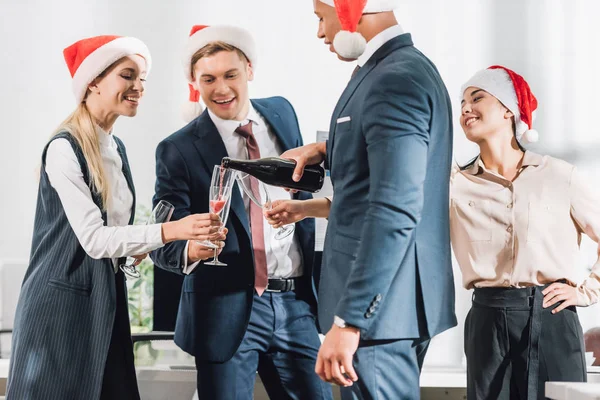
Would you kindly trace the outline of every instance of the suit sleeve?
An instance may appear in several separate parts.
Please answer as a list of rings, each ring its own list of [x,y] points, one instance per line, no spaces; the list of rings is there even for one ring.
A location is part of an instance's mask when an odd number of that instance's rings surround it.
[[[191,214],[190,209],[190,178],[186,163],[182,155],[176,145],[168,140],[164,140],[158,146],[156,152],[156,175],[155,194],[153,198],[153,206],[157,205],[159,201],[164,200],[170,203],[174,206],[174,211],[171,220],[173,221],[181,219]],[[187,241],[174,241],[151,253],[151,257],[157,267],[179,274],[183,274],[184,260],[183,253],[186,248]]]
[[[365,98],[362,128],[367,148],[369,175],[369,188],[368,203],[356,258],[343,294],[334,314],[365,332],[373,322],[369,310],[374,299],[381,304],[386,301],[386,295],[394,278],[401,267],[421,216],[423,204],[424,182],[426,174],[431,108],[426,89],[410,79],[390,73],[383,74],[371,88]]]

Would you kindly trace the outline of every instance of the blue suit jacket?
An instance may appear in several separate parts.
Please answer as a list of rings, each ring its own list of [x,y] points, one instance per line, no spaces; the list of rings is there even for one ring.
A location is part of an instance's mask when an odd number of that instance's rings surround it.
[[[319,291],[319,322],[324,329],[331,327],[334,314],[361,329],[361,338],[365,340],[427,338],[456,325],[449,231],[449,178],[451,166],[452,136],[451,104],[444,84],[434,65],[414,47],[409,34],[403,34],[389,41],[377,51],[349,82],[333,113],[327,150],[327,158],[335,194],[330,212]]]
[[[185,351],[203,360],[223,363],[231,358],[241,343],[249,321],[254,291],[254,266],[248,218],[239,189],[235,184],[231,204],[230,214],[226,226],[229,230],[223,251],[219,257],[228,267],[217,267],[201,264],[189,275],[184,278],[175,331],[175,343]],[[175,206],[173,220],[178,220],[190,214],[208,212],[209,187],[214,166],[220,164],[223,157],[228,155],[224,144],[207,111],[180,130],[163,140],[158,146],[156,152],[156,172],[157,178],[153,203],[164,199]],[[253,107],[266,119],[283,150],[301,146],[302,141],[296,116],[291,104],[281,97],[252,100]],[[310,303],[316,311],[316,301],[312,277],[314,252],[314,220],[308,219],[296,224],[295,234],[298,238],[303,255],[304,271],[302,282],[296,291],[299,297]],[[185,240],[170,243],[150,254],[157,266],[182,275],[182,263]],[[303,192],[298,198],[306,199],[311,197]]]

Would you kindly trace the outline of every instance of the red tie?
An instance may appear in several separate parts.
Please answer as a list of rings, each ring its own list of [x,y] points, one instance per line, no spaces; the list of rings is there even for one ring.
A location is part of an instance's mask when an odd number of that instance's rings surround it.
[[[252,201],[250,201],[250,218],[252,242],[254,251],[255,275],[255,289],[260,297],[266,288],[268,283],[268,277],[264,237],[264,225],[262,208],[257,205]],[[252,131],[252,120],[247,124],[239,127],[234,131],[246,139],[247,148],[249,159],[257,159],[261,158],[259,148],[255,137]],[[256,199],[261,199],[257,181],[253,179],[251,182],[251,189]]]

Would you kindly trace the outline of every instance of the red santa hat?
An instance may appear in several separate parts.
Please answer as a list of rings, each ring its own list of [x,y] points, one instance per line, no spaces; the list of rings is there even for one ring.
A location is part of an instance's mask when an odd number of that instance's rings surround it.
[[[89,84],[111,65],[123,57],[136,54],[142,56],[146,61],[146,73],[149,73],[151,66],[151,58],[150,53],[146,45],[139,39],[132,37],[125,37],[110,35],[103,35],[80,40],[63,50],[63,55],[72,77],[72,87],[77,103],[81,103],[85,97]]]
[[[486,69],[479,71],[470,79],[466,83],[462,85],[461,91],[462,95],[468,87],[476,87],[484,90],[495,97],[509,110],[514,114],[517,140],[522,144],[533,143],[538,141],[539,135],[537,131],[532,128],[533,122],[538,103],[528,84],[522,76],[507,68],[499,65],[494,65]]]
[[[253,68],[256,68],[257,53],[255,43],[251,34],[246,30],[238,27],[225,25],[216,26],[196,25],[191,29],[185,50],[183,60],[184,71],[189,84],[189,102],[184,106],[183,113],[183,118],[188,122],[192,120],[201,114],[203,110],[200,94],[191,84],[194,80],[192,73],[193,72],[191,62],[195,53],[207,45],[214,42],[223,42],[237,48],[244,54],[251,64]]]
[[[330,6],[335,7],[342,30],[338,32],[334,38],[333,46],[337,54],[346,59],[356,59],[365,52],[366,45],[366,40],[361,34],[357,32],[357,27],[362,14],[371,13],[376,13],[392,11],[398,6],[398,0],[320,0],[321,2]]]

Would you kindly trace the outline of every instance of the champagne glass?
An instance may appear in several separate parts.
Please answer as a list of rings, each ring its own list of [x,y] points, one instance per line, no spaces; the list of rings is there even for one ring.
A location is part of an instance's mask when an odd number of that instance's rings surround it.
[[[236,179],[238,183],[246,195],[258,206],[267,210],[272,210],[272,201],[269,193],[268,186],[258,179],[251,175],[239,172]],[[295,228],[295,224],[290,224],[280,227],[275,235],[275,239],[280,240],[285,238],[294,232]]]
[[[161,200],[154,208],[151,213],[145,225],[158,224],[164,223],[170,221],[174,210],[174,206],[167,201]],[[136,269],[135,264],[136,259],[132,257],[127,257],[126,263],[119,266],[122,271],[129,277],[134,278],[140,278],[140,272]]]
[[[231,194],[236,173],[232,170],[218,165],[214,167],[209,194],[209,208],[211,212],[219,215],[222,223],[222,226],[219,231],[221,231],[226,224],[229,213],[231,201]],[[205,245],[209,242],[209,247],[214,249],[214,258],[212,261],[203,263],[206,265],[219,266],[227,266],[227,264],[218,260],[218,246],[208,241],[200,242],[200,244]]]

